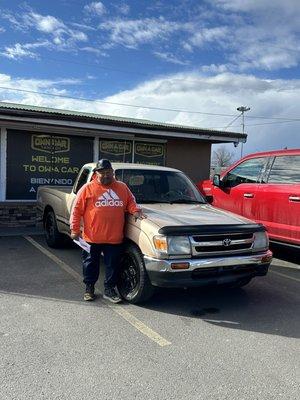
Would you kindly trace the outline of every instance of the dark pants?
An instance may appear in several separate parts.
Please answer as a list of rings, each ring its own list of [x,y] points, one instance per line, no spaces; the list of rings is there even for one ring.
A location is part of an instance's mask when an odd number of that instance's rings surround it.
[[[99,277],[100,263],[100,259],[101,253],[102,251],[104,256],[105,272],[105,276],[104,285],[105,289],[112,288],[116,286],[120,261],[122,248],[122,244],[99,244],[91,243],[90,253],[83,250],[82,254],[83,266],[83,282],[86,284],[95,284]]]

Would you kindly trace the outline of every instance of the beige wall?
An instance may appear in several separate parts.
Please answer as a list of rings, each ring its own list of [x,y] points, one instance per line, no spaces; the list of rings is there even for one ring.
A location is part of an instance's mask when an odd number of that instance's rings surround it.
[[[182,139],[169,139],[167,143],[166,166],[180,169],[186,173],[194,182],[198,182],[200,180],[209,178],[211,150],[211,143],[202,141]]]

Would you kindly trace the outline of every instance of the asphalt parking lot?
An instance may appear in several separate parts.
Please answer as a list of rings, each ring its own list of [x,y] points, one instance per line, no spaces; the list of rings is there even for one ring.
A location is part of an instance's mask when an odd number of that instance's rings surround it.
[[[80,250],[76,248],[51,250],[46,246],[43,236],[2,236],[0,240],[0,302],[1,312],[0,335],[0,387],[1,399],[115,399],[247,399],[298,399],[300,384],[300,289],[300,268],[296,255],[278,250],[279,259],[275,259],[267,277],[258,277],[243,289],[229,290],[161,290],[144,306],[136,306],[127,304],[111,305],[102,300],[100,293],[102,289],[100,283],[97,301],[84,304],[82,297]]]

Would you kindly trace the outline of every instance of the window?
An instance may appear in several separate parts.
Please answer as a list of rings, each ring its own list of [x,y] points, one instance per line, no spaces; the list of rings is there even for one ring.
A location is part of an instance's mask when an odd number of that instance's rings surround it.
[[[112,162],[125,162],[132,163],[132,157],[133,145],[131,141],[112,139],[111,140],[101,139],[99,145],[99,159],[104,158],[108,158]]]
[[[245,183],[257,183],[266,162],[267,158],[260,157],[262,158],[250,159],[243,162],[233,169],[224,177],[223,182],[226,187],[234,187],[240,184]]]
[[[134,195],[138,203],[173,203],[205,203],[205,201],[191,181],[182,173],[170,171],[163,171],[147,169],[124,169],[115,171],[116,178],[126,183]]]
[[[268,183],[300,183],[300,155],[291,155],[287,156],[279,156],[275,158],[271,171],[269,175]]]
[[[78,192],[85,183],[87,183],[88,178],[90,171],[90,169],[86,168],[84,169],[83,169],[78,178],[75,184],[74,189],[74,193],[77,194]]]

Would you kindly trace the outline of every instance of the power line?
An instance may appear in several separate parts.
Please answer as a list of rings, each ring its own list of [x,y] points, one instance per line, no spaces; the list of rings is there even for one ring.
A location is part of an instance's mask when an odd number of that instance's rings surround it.
[[[285,121],[278,121],[255,124],[245,124],[246,129],[248,127],[262,126],[265,125],[280,124],[289,123],[300,122],[297,120],[287,120]],[[225,129],[224,126],[221,126],[217,127],[211,127],[207,129]],[[237,128],[241,126],[239,125],[234,125],[230,127],[233,128]]]
[[[227,126],[222,129],[226,130],[229,126],[233,125],[231,124],[233,123],[243,114],[240,114],[230,122]]]
[[[97,102],[105,104],[116,105],[137,108],[141,108],[154,110],[158,110],[175,112],[179,112],[195,114],[199,114],[219,116],[231,117],[236,115],[228,114],[223,114],[203,112],[197,111],[177,109],[165,108],[156,107],[140,105],[129,104],[121,103],[90,99],[81,97],[75,97],[63,95],[46,93],[47,92],[41,92],[29,90],[12,88],[0,86],[0,89],[27,93],[44,95],[49,96],[61,98],[65,98],[69,99],[82,101],[93,102],[93,103]]]
[[[51,60],[57,62],[63,62],[78,65],[86,66],[95,67],[108,71],[119,72],[127,74],[131,74],[138,75],[146,77],[150,76],[141,72],[124,70],[122,69],[118,69],[107,67],[102,66],[94,63],[87,63],[67,60],[63,59],[59,59],[48,57],[47,56],[47,60]],[[284,121],[288,120],[293,121],[300,121],[300,118],[271,117],[248,115],[247,114],[247,118],[254,119],[264,119]],[[184,78],[172,78],[171,81],[174,82],[196,83],[199,84],[199,80],[188,79]],[[208,113],[202,112],[202,114],[222,116],[236,116],[233,114],[226,114]],[[161,109],[163,110],[181,112],[193,113],[197,113],[201,114],[201,112],[191,111],[178,110],[166,109]],[[155,109],[159,109],[161,108],[139,106],[135,106],[140,108]],[[87,101],[101,101],[99,100],[93,100],[82,98],[78,98],[78,100]],[[135,107],[133,106],[124,104],[120,104],[114,103],[117,105],[122,105],[131,107]],[[37,92],[37,94],[52,95],[47,93]],[[70,96],[66,96],[66,98],[76,99]],[[40,58],[45,58],[43,57],[39,55]]]
[[[247,127],[252,126],[260,126],[264,125],[279,124],[288,123],[299,122],[300,120],[286,120],[286,121],[270,122],[263,123],[257,124],[248,124]]]
[[[235,117],[233,121],[228,125],[230,126],[240,115],[236,116],[235,114],[229,114],[213,113],[197,111],[168,108],[130,104],[106,101],[102,100],[94,99],[90,99],[82,97],[77,97],[36,91],[0,86],[0,89],[4,90],[13,91],[24,93],[36,94],[53,97],[60,98],[70,99],[80,101],[108,104],[134,108],[141,108],[145,109],[162,111],[177,112],[192,114],[208,115],[224,117]],[[280,123],[291,122],[299,122],[300,118],[286,118],[274,117],[252,116],[247,116],[247,118],[258,119],[262,119],[283,121]],[[278,122],[267,122],[269,123],[246,125],[249,126],[256,126],[268,124],[275,124]]]

